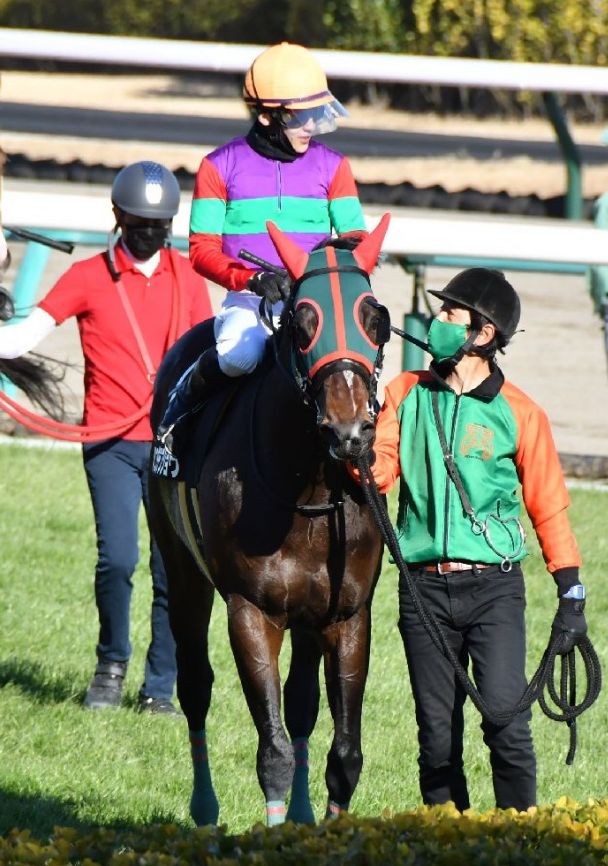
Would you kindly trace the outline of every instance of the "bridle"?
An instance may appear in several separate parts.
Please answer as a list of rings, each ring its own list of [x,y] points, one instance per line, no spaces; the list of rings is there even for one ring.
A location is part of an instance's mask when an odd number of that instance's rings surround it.
[[[336,372],[350,371],[362,379],[368,392],[368,412],[371,420],[375,421],[378,413],[377,392],[384,361],[384,343],[378,346],[371,373],[364,364],[352,359],[346,358],[337,359],[324,364],[310,377],[300,353],[294,350],[294,324],[296,301],[300,287],[308,279],[333,273],[353,272],[362,275],[369,285],[369,276],[366,271],[356,266],[347,265],[342,267],[328,266],[307,271],[293,284],[282,314],[279,329],[275,326],[272,314],[272,306],[265,297],[260,302],[260,315],[262,320],[271,331],[274,356],[276,365],[296,387],[303,404],[315,409],[318,426],[323,416],[318,403],[318,396],[326,379]],[[288,365],[283,357],[285,352],[284,343],[290,349],[292,363]]]

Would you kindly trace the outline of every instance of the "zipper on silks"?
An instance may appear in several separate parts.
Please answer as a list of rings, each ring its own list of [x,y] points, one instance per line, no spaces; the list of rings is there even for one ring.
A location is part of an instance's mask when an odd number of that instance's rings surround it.
[[[444,509],[444,537],[443,546],[444,552],[443,557],[446,561],[448,557],[449,515],[449,507],[451,484],[450,474],[446,472]],[[458,410],[461,394],[455,394],[454,408],[452,414],[452,424],[450,433],[449,448],[450,454],[453,454],[453,446],[455,438]]]
[[[276,161],[277,185],[278,203],[278,207],[279,213],[282,209],[282,178],[281,165],[280,161]]]

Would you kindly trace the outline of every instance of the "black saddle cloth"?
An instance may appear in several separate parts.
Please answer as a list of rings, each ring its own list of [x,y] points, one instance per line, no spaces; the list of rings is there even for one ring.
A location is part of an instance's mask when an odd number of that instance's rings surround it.
[[[158,441],[154,441],[152,455],[152,473],[174,481],[182,481],[193,487],[198,484],[204,459],[219,427],[222,419],[241,383],[236,380],[212,393],[197,410],[177,424],[173,432],[173,441],[171,453]],[[182,336],[166,354],[157,372],[151,416],[152,429],[156,430],[168,401],[170,393],[183,373],[191,366],[204,351],[214,345],[214,319],[196,325]]]

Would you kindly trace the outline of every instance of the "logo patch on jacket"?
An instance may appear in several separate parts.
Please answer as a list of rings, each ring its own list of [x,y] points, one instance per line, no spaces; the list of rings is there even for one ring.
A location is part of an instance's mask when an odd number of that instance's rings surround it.
[[[492,457],[494,450],[494,431],[488,428],[483,425],[470,423],[465,426],[466,432],[460,443],[459,451],[464,456],[484,460],[488,460]]]

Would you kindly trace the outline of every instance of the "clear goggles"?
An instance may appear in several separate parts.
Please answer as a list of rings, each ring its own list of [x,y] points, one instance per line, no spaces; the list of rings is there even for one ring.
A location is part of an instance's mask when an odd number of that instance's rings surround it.
[[[336,129],[338,118],[348,116],[348,112],[338,100],[333,100],[332,102],[310,108],[293,108],[280,110],[279,121],[284,128],[292,130],[302,128],[312,135],[317,135],[331,132]]]

